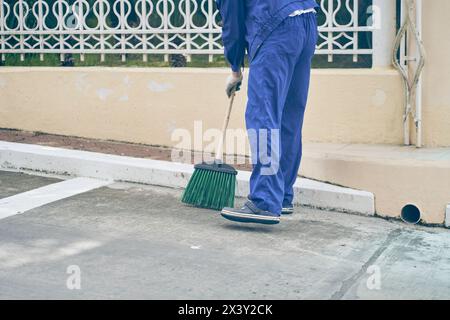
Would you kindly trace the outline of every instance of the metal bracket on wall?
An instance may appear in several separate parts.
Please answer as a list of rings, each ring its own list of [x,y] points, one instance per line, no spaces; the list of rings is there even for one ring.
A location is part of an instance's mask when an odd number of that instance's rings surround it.
[[[410,124],[410,119],[413,117],[416,129],[416,147],[422,147],[422,92],[421,77],[425,63],[425,49],[422,41],[421,32],[422,0],[402,0],[401,16],[402,16],[401,26],[395,40],[393,55],[393,64],[400,73],[403,79],[405,96],[404,101],[405,105],[403,118],[404,128],[404,145],[411,145]],[[410,53],[414,45],[414,56]]]

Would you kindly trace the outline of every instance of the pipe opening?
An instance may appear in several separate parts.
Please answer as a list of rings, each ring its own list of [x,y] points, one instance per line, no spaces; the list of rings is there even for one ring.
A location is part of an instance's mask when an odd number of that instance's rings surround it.
[[[401,217],[404,222],[412,224],[416,224],[420,222],[421,218],[421,213],[418,207],[414,205],[410,204],[409,204],[405,206],[404,206],[401,211]]]

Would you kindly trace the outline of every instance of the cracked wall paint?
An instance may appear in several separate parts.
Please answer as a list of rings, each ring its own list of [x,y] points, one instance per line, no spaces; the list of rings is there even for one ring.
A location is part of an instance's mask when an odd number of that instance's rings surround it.
[[[98,96],[100,100],[105,101],[107,100],[109,96],[113,93],[113,90],[106,88],[101,88],[97,90],[97,96]]]
[[[374,94],[372,97],[372,105],[376,107],[380,107],[384,105],[385,104],[387,99],[387,95],[385,91],[381,89],[376,89]]]
[[[132,83],[131,79],[129,75],[126,75],[123,80],[123,84],[128,87],[130,87]]]
[[[85,92],[90,88],[90,84],[87,79],[88,74],[87,73],[83,73],[78,75],[77,75],[75,79],[75,87],[80,91]]]
[[[170,83],[159,83],[153,80],[148,83],[148,89],[149,89],[154,92],[164,92],[168,91],[173,88],[173,85]]]
[[[124,95],[120,97],[119,100],[121,102],[127,102],[129,100],[129,96],[128,95]]]
[[[6,87],[7,83],[6,79],[0,77],[0,89],[2,89]]]
[[[177,125],[177,121],[175,120],[170,120],[167,124],[167,132],[170,134],[172,134],[174,130],[176,130],[179,126]]]

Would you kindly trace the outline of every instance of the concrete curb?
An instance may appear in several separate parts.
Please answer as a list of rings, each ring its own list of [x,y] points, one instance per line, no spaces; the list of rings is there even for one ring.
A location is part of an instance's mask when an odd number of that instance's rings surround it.
[[[179,163],[112,155],[26,144],[14,143],[0,141],[0,169],[37,171],[49,174],[53,174],[95,178],[162,186],[174,188],[184,188],[192,174],[193,170],[193,165]],[[294,189],[296,201],[295,205],[303,205],[320,208],[369,215],[375,215],[374,195],[369,192],[355,190],[302,178],[297,180]],[[245,197],[248,193],[250,172],[239,171],[237,176],[238,186],[236,191],[238,196]]]

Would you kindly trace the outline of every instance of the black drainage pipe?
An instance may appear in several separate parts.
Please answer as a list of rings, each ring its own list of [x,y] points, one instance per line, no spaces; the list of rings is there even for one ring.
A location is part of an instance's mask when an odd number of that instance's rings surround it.
[[[401,211],[401,219],[405,222],[411,224],[416,224],[420,222],[421,218],[421,214],[420,209],[416,206],[412,204],[408,204],[403,207]]]

